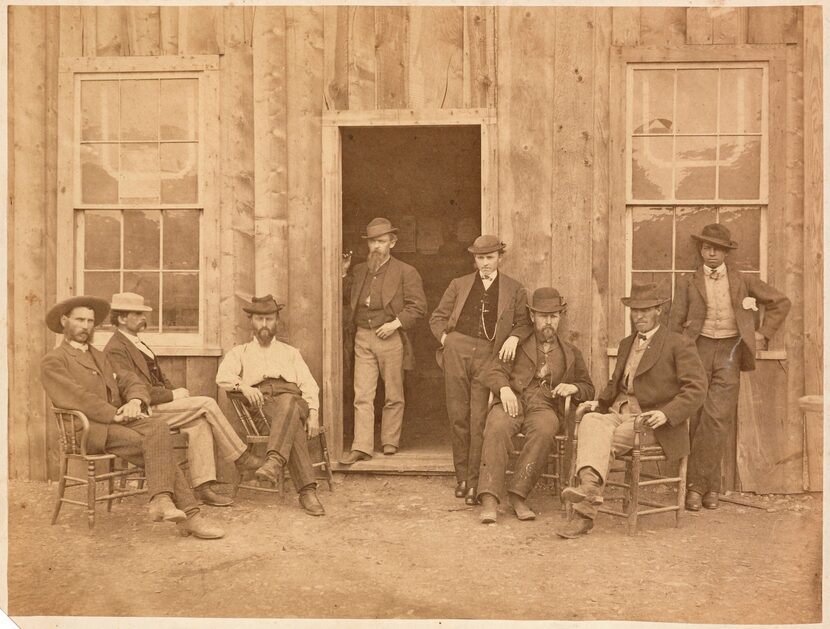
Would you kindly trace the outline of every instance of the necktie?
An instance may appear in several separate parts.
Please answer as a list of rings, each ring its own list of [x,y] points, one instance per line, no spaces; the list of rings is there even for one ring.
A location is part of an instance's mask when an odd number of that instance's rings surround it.
[[[720,272],[718,271],[714,271],[709,274],[710,279],[717,281],[721,276]]]
[[[648,338],[645,334],[641,333],[638,333],[638,339],[641,341],[646,341]]]
[[[488,281],[490,280],[490,276],[488,275],[482,275],[482,280],[484,281]]]

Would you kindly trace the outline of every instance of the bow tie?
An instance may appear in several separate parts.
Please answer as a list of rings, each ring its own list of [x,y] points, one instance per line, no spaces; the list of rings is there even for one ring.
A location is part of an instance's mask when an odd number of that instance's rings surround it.
[[[716,270],[708,274],[708,277],[713,280],[717,280],[721,277],[721,273],[720,272]]]
[[[492,278],[488,275],[482,275],[481,277],[483,281],[488,281]]]
[[[638,333],[637,336],[640,341],[647,341],[648,339],[647,335],[643,333]]]

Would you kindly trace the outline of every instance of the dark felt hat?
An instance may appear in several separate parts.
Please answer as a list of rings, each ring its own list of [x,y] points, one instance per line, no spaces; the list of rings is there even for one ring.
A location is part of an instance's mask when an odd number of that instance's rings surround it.
[[[472,245],[468,247],[468,251],[473,254],[484,254],[503,251],[506,247],[505,243],[500,241],[498,237],[493,235],[481,235],[475,239]]]
[[[376,238],[385,234],[390,233],[397,232],[398,228],[394,227],[388,219],[379,217],[372,219],[366,228],[366,233],[361,236],[364,239]]]
[[[737,249],[738,243],[732,240],[730,232],[726,227],[721,224],[710,224],[703,227],[701,234],[692,234],[691,237],[699,242],[703,242],[711,244],[724,249]]]
[[[278,304],[271,294],[261,297],[253,297],[250,306],[243,306],[243,311],[249,314],[258,314],[262,315],[269,314],[276,314],[286,306],[283,304]]]
[[[94,318],[96,326],[100,325],[105,319],[110,311],[110,304],[105,300],[97,297],[81,295],[69,298],[58,303],[50,309],[46,316],[45,321],[49,330],[58,333],[63,333],[63,327],[61,323],[61,317],[67,314],[77,307],[86,307],[94,310]]]
[[[565,309],[567,305],[559,292],[555,288],[549,287],[542,287],[535,290],[527,307],[534,312],[551,313],[559,312]]]
[[[660,297],[658,293],[658,285],[655,283],[644,283],[640,284],[633,284],[631,290],[631,296],[620,299],[624,305],[634,309],[640,309],[649,308],[661,305],[669,300],[669,298]]]

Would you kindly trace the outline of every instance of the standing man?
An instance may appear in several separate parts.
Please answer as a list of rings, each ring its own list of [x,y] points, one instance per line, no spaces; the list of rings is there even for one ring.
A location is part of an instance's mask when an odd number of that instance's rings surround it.
[[[299,503],[306,513],[313,516],[322,516],[325,512],[316,495],[316,479],[308,450],[307,439],[319,435],[319,388],[298,349],[276,340],[278,313],[284,306],[278,305],[271,295],[259,298],[254,297],[250,306],[242,307],[250,318],[254,339],[248,343],[236,346],[227,353],[218,368],[216,382],[224,391],[240,391],[251,406],[260,407],[264,415],[270,422],[270,431],[266,449],[266,460],[256,472],[256,477],[277,484],[280,467],[287,466],[299,497]]]
[[[787,297],[755,276],[728,267],[726,262],[729,252],[738,246],[731,238],[729,230],[721,224],[705,225],[700,235],[691,235],[698,244],[703,264],[692,277],[679,286],[670,313],[670,328],[695,342],[707,376],[708,391],[702,410],[691,419],[691,451],[688,462],[686,509],[698,512],[702,506],[709,509],[717,509],[721,478],[721,465],[726,435],[735,419],[740,385],[740,371],[754,371],[756,347],[764,348],[786,318],[791,304]],[[759,329],[755,330],[755,314],[758,301],[765,306],[763,322]]]
[[[397,242],[396,229],[387,218],[375,218],[367,226],[365,236],[369,251],[367,261],[355,266],[351,295],[351,305],[355,326],[354,401],[354,435],[351,450],[340,462],[349,465],[361,460],[370,459],[374,448],[374,399],[379,375],[385,383],[385,401],[382,414],[381,440],[384,455],[394,455],[398,450],[405,405],[403,378],[404,370],[414,369],[414,358],[411,343],[405,331],[411,330],[426,311],[426,300],[420,275],[415,268],[392,257],[390,252]]]
[[[596,401],[586,402],[588,412],[579,424],[575,467],[579,481],[579,486],[564,488],[561,499],[574,503],[573,516],[565,526],[555,531],[562,538],[574,538],[587,533],[592,529],[598,506],[603,501],[602,494],[611,459],[632,449],[634,441],[634,422],[638,415],[644,414],[647,429],[642,438],[642,446],[658,442],[669,459],[679,459],[689,453],[688,419],[700,408],[706,394],[706,377],[695,347],[689,340],[659,324],[662,305],[669,299],[658,296],[656,284],[632,285],[631,296],[621,300],[630,309],[633,333],[620,342],[615,370],[608,384]]]
[[[155,354],[137,335],[147,327],[146,313],[153,309],[145,304],[142,295],[127,292],[113,295],[111,304],[110,321],[117,329],[105,347],[106,356],[115,367],[132,373],[149,389],[151,412],[172,428],[177,427],[188,434],[188,452],[192,485],[197,496],[204,504],[219,507],[233,505],[233,499],[212,490],[217,481],[213,442],[217,443],[219,455],[226,461],[234,461],[239,472],[256,470],[263,461],[249,452],[218,406],[215,400],[206,396],[191,396],[187,388],[174,388],[163,372]]]
[[[225,532],[201,518],[198,505],[183,473],[176,462],[168,426],[162,421],[148,416],[149,391],[136,376],[111,364],[106,355],[90,345],[95,327],[105,319],[109,311],[109,303],[96,297],[77,296],[58,303],[47,313],[46,322],[48,329],[64,336],[63,342],[44,356],[41,363],[42,382],[48,397],[55,406],[80,411],[89,419],[87,452],[91,454],[107,453],[115,455],[144,468],[150,497],[149,512],[152,520],[176,522],[182,535],[208,539],[222,538]]]
[[[489,412],[484,430],[478,497],[482,505],[480,517],[482,523],[496,522],[498,501],[504,493],[506,468],[512,447],[512,438],[521,431],[526,435],[526,441],[516,463],[515,472],[507,490],[510,505],[520,520],[534,520],[536,515],[527,505],[526,500],[547,465],[547,460],[564,415],[564,398],[571,394],[576,402],[591,399],[594,388],[580,351],[573,345],[560,338],[557,332],[566,304],[556,289],[546,287],[535,290],[529,307],[534,332],[521,343],[514,362],[505,362],[494,354],[482,372],[483,384],[498,397]]]
[[[476,500],[483,435],[490,390],[478,379],[483,368],[493,356],[508,363],[515,358],[518,343],[531,335],[533,329],[528,318],[526,292],[519,282],[498,271],[506,245],[495,236],[482,234],[467,249],[473,256],[477,271],[452,280],[429,320],[431,331],[441,345],[436,356],[444,371],[446,402],[452,436],[453,458],[457,481],[455,496],[474,506]]]

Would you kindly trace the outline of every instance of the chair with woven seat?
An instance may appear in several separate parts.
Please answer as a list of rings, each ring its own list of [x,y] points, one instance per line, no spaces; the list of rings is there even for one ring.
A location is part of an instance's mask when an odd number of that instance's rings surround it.
[[[239,392],[229,391],[227,395],[244,430],[246,442],[254,448],[267,443],[269,439],[270,425],[261,408],[249,405],[243,394]],[[325,427],[321,425],[321,430],[317,437],[309,439],[309,452],[315,472],[322,472],[322,476],[317,474],[318,478],[327,481],[329,490],[333,492],[333,476],[329,453],[325,436]],[[280,466],[278,473],[278,482],[276,488],[264,486],[250,482],[243,482],[240,478],[234,488],[234,496],[239,489],[244,489],[269,493],[278,493],[281,500],[285,498],[285,482],[291,477],[286,471],[286,466]]]

